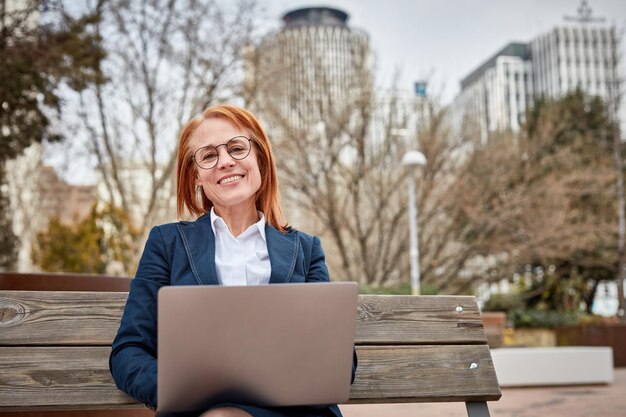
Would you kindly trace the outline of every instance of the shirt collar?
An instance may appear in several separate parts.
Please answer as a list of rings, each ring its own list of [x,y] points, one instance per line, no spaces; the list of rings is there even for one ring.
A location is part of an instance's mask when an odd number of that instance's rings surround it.
[[[218,216],[215,212],[214,207],[212,207],[210,213],[211,225],[214,235],[217,235],[217,230],[221,231],[230,232],[225,222],[222,217]],[[250,226],[242,235],[246,233],[251,227],[256,227],[258,230],[264,242],[267,243],[266,239],[265,228],[266,223],[263,212],[257,210],[259,217],[259,221]]]

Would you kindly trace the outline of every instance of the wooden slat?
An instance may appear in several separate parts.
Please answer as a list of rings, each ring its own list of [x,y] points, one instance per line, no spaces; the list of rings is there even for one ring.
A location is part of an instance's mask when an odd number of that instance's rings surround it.
[[[119,325],[127,293],[101,292],[46,292],[24,291],[0,291],[0,346],[35,345],[110,345]],[[362,295],[359,301],[357,320],[356,344],[443,344],[466,343],[485,344],[486,340],[478,307],[473,296],[374,296]],[[457,307],[461,307],[463,311],[457,312]]]
[[[0,351],[0,412],[15,409],[25,410],[42,408],[49,409],[93,409],[114,407],[118,408],[143,406],[119,391],[114,384],[108,368],[109,347],[63,347],[59,348],[45,347],[2,347]]]
[[[358,360],[357,377],[351,391],[351,403],[417,402],[472,401],[487,401],[500,399],[501,394],[488,347],[484,345],[425,345],[421,346],[395,346],[357,347]]]
[[[117,331],[127,296],[126,292],[60,292],[18,291],[0,291],[0,345],[93,345],[110,346]]]
[[[65,273],[28,273],[0,272],[0,289],[4,290],[51,291],[84,291],[123,292],[128,292],[132,278],[127,277],[87,274]]]
[[[477,302],[473,296],[382,296],[362,295],[359,300],[356,339],[356,344],[437,344],[472,343],[483,344],[487,343]]]
[[[352,388],[350,403],[470,401],[496,400],[501,396],[487,345],[422,346],[395,346],[357,347],[359,362],[356,381]],[[75,409],[142,406],[116,389],[109,373],[108,364],[109,347],[1,347],[0,352],[0,411],[36,409]],[[471,363],[476,363],[479,368],[471,369]]]

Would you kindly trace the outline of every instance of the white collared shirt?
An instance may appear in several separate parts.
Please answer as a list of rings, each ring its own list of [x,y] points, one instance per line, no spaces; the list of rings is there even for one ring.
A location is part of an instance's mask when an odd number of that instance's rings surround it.
[[[218,216],[212,207],[210,214],[212,227],[215,237],[215,262],[218,279],[221,284],[227,286],[241,285],[239,286],[269,284],[271,269],[265,234],[265,219],[263,213],[257,210],[260,220],[246,229],[238,238],[233,236],[222,218]]]

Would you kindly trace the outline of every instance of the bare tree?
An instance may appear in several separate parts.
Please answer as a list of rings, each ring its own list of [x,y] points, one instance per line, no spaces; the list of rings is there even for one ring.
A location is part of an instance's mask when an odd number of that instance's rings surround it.
[[[291,36],[278,34],[269,45],[263,45],[249,55],[257,68],[248,84],[251,102],[268,123],[275,148],[288,213],[297,226],[304,226],[323,236],[331,271],[337,277],[375,286],[408,281],[408,246],[406,172],[401,163],[402,156],[408,149],[422,149],[429,162],[419,178],[419,213],[421,262],[424,283],[443,289],[457,278],[458,273],[475,251],[458,251],[462,238],[451,213],[454,179],[463,164],[461,145],[451,139],[445,122],[446,110],[427,98],[407,97],[393,90],[385,94],[375,95],[369,49],[353,45],[350,65],[340,71],[328,61],[327,51],[307,44],[307,39],[299,38],[294,49]]]
[[[556,101],[538,101],[531,113],[525,131],[518,135],[505,135],[491,138],[487,145],[478,148],[473,152],[465,174],[458,178],[459,211],[474,230],[465,244],[475,247],[481,255],[502,254],[491,266],[488,272],[498,279],[510,277],[514,271],[523,271],[527,266],[549,268],[558,281],[571,283],[580,278],[585,282],[583,298],[590,310],[599,281],[613,276],[617,266],[616,208],[613,184],[616,180],[612,159],[610,136],[613,126],[601,100],[587,98],[579,91]],[[550,290],[547,280],[535,290],[539,293]]]
[[[244,47],[256,33],[255,20],[257,9],[254,0],[243,0],[226,4],[213,0],[152,0],[140,2],[112,0],[102,5],[103,22],[98,26],[98,33],[102,38],[109,55],[100,68],[109,82],[81,93],[78,99],[77,110],[84,135],[88,140],[88,150],[100,176],[100,188],[107,201],[129,213],[142,231],[148,226],[174,217],[174,174],[177,138],[184,123],[207,106],[222,101],[229,101],[241,96],[242,54]]]
[[[476,150],[469,144],[456,140],[448,123],[447,110],[429,102],[428,120],[418,132],[419,145],[427,160],[422,176],[423,180],[418,195],[420,263],[424,283],[440,292],[453,293],[462,293],[470,290],[476,281],[483,281],[489,277],[485,270],[484,262],[479,262],[480,268],[474,267],[477,256],[484,255],[489,239],[489,228],[469,220],[467,210],[472,210],[479,204],[481,195],[471,196],[481,188],[476,183],[467,190],[465,186]]]
[[[287,213],[295,225],[326,236],[324,243],[331,270],[336,277],[371,284],[379,284],[398,270],[406,247],[405,240],[396,237],[405,233],[402,229],[406,207],[402,195],[403,174],[399,161],[404,145],[390,134],[391,125],[380,130],[386,135],[372,139],[369,131],[375,108],[368,45],[352,37],[352,54],[335,60],[319,45],[317,36],[304,31],[294,38],[288,33],[275,34],[251,54],[255,69],[250,86],[254,86],[254,94],[250,94],[250,103],[267,122],[274,145]]]

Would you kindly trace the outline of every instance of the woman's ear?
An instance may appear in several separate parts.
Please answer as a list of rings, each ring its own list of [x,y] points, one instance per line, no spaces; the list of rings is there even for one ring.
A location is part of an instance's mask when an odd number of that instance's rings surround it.
[[[194,167],[194,175],[193,173],[194,179],[194,185],[197,187],[201,187],[202,185],[202,183],[199,177],[197,167]]]

